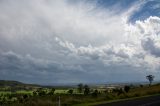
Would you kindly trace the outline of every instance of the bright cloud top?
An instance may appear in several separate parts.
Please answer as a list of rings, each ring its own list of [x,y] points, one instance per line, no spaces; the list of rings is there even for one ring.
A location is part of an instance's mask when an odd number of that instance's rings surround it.
[[[160,60],[160,18],[157,16],[150,16],[143,20],[137,20],[134,22],[130,22],[130,19],[138,10],[139,12],[148,1],[139,1],[132,3],[132,5],[126,9],[117,4],[107,8],[101,7],[97,7],[97,2],[88,2],[87,0],[75,2],[68,0],[27,0],[29,1],[21,0],[10,1],[8,0],[2,1],[0,3],[0,63],[1,79],[10,79],[19,80],[27,82],[42,83],[48,82],[49,83],[69,83],[90,82],[95,83],[108,81],[109,82],[134,81],[143,80],[143,77],[148,73],[158,73]]]

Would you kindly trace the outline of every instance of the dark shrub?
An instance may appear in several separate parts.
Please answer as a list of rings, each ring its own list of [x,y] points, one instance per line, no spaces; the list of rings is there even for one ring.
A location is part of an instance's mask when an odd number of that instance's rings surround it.
[[[95,90],[94,91],[92,94],[93,97],[97,97],[99,92],[98,91],[97,89]]]
[[[127,94],[129,92],[130,88],[130,86],[124,86],[124,90]]]
[[[73,94],[73,90],[71,89],[69,90],[68,91],[69,94]]]

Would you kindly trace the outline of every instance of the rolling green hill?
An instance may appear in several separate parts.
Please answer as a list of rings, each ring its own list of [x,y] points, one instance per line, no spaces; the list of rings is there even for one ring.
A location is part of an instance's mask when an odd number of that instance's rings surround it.
[[[11,91],[18,90],[32,90],[33,89],[42,87],[42,86],[34,84],[26,84],[18,81],[4,80],[0,80],[0,91],[8,91],[13,90]]]

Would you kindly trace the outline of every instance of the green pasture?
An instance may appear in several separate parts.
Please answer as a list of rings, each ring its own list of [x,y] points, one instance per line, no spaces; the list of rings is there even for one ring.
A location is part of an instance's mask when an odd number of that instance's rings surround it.
[[[4,95],[11,94],[11,92],[7,91],[0,91],[0,95]]]
[[[16,91],[16,93],[25,94],[32,94],[34,92],[32,91],[20,90],[18,91]]]

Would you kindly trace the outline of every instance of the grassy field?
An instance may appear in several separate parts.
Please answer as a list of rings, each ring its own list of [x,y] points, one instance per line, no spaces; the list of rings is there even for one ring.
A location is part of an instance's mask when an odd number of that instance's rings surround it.
[[[156,85],[149,86],[147,85],[130,87],[132,88],[127,92],[122,91],[121,93],[115,91],[108,93],[109,92],[104,92],[104,90],[100,89],[101,87],[97,88],[99,87],[94,88],[90,87],[90,94],[85,95],[82,93],[78,93],[77,88],[56,88],[53,95],[48,93],[51,91],[51,88],[40,88],[42,89],[38,92],[40,93],[33,94],[34,90],[35,91],[40,89],[28,90],[17,90],[16,92],[2,91],[0,93],[0,106],[1,104],[5,104],[8,106],[26,106],[30,105],[35,106],[57,106],[57,104],[60,96],[61,104],[63,106],[85,106],[102,103],[118,101],[120,100],[133,99],[139,97],[151,95],[160,94],[160,84],[156,84]],[[98,89],[98,93],[96,96],[92,94],[95,89]],[[69,91],[70,89],[74,90],[72,94],[68,93],[68,89]]]
[[[31,91],[22,90],[18,90],[20,91],[16,91],[16,93],[23,94],[33,94],[33,91],[29,90]]]
[[[55,94],[66,94],[68,90],[66,89],[57,89],[56,91],[55,89]]]
[[[10,93],[12,92],[6,91],[0,91],[0,95],[12,94]]]
[[[149,97],[153,96],[160,95],[160,94],[151,94],[153,95],[149,95],[137,97],[128,98],[122,99],[118,99],[106,101],[102,101],[98,102],[87,103],[77,104],[78,105],[75,104],[74,106],[91,106],[100,104],[104,104],[109,103],[123,101],[130,100],[134,100],[140,98]]]
[[[110,93],[107,95],[106,96],[106,100],[105,98],[101,98],[100,102],[97,98],[95,101],[88,102],[85,102],[81,104],[73,105],[76,106],[90,106],[100,104],[114,102],[128,100],[130,100],[144,97],[148,97],[154,95],[160,95],[160,84],[156,84],[156,85],[149,86],[147,85],[143,87],[136,87],[132,89],[127,93],[123,93],[119,95],[113,94],[115,93]]]

